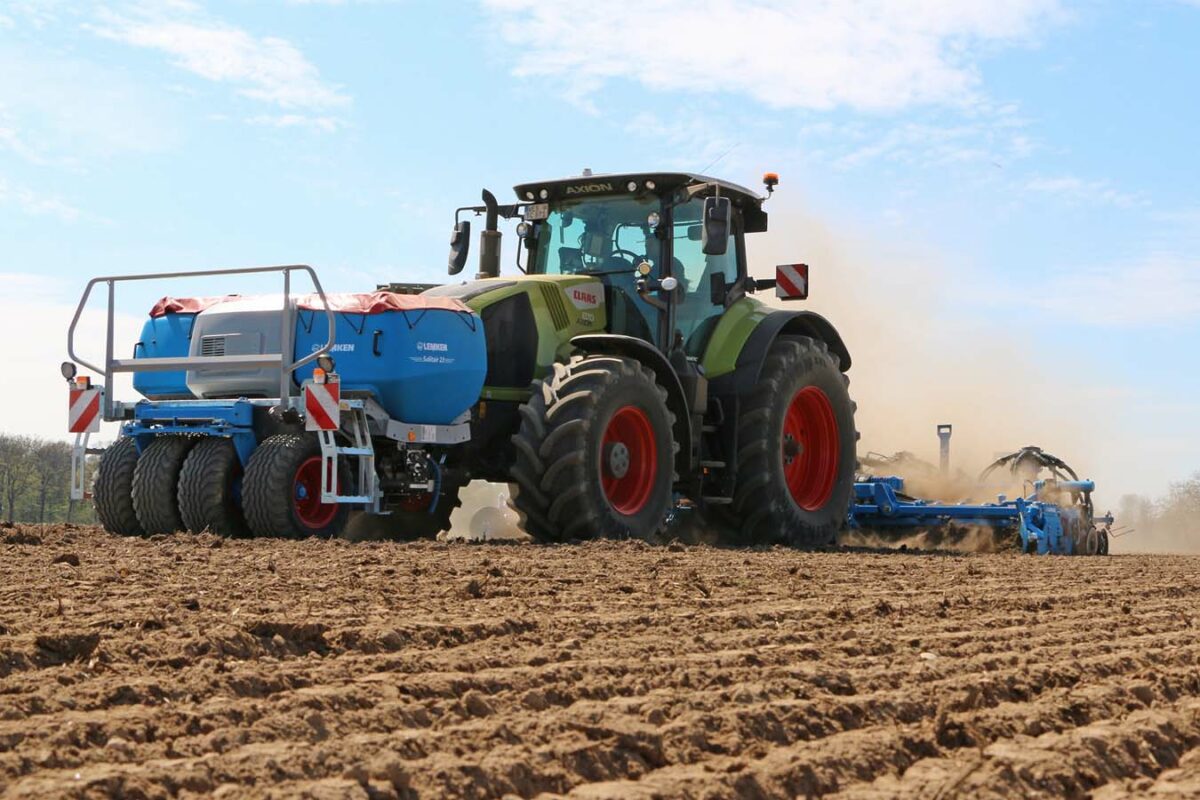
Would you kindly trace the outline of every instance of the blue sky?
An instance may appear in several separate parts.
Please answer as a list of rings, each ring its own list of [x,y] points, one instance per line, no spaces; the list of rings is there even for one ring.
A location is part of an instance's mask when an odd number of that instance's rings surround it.
[[[860,356],[853,372],[866,446],[934,451],[933,423],[952,416],[962,431],[965,459],[1039,440],[1119,491],[1161,492],[1168,482],[1200,468],[1200,389],[1195,352],[1200,340],[1200,163],[1195,145],[1200,113],[1200,4],[1179,1],[813,2],[654,0],[597,4],[524,2],[60,2],[0,2],[0,330],[41,392],[57,397],[64,321],[86,278],[96,274],[293,262],[314,263],[333,289],[362,290],[386,280],[441,280],[452,208],[476,201],[482,185],[505,193],[519,180],[603,170],[704,169],[753,186],[768,168],[783,175],[767,240],[750,257],[764,276],[776,259],[810,260],[814,267],[814,307],[830,314]],[[56,400],[34,410],[6,398],[6,426],[58,437],[64,424]],[[121,296],[126,330],[165,289],[155,287]],[[254,288],[192,285],[178,292]]]

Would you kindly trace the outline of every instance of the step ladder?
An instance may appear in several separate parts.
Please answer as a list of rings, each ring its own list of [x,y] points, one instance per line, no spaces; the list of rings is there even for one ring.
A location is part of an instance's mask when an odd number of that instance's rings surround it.
[[[369,428],[365,404],[360,400],[342,400],[341,405],[341,424],[340,431],[318,431],[322,457],[322,473],[321,502],[360,504],[375,513],[379,513],[382,498],[375,466],[375,454]],[[353,460],[350,493],[339,494],[337,483],[339,457],[345,457]],[[341,433],[352,443],[348,445],[338,445],[336,437],[337,432]]]

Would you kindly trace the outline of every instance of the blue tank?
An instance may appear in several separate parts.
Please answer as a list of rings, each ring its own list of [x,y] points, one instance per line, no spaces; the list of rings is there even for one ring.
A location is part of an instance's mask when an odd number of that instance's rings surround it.
[[[419,424],[449,424],[478,401],[487,369],[486,343],[481,319],[466,307],[447,298],[389,295],[382,302],[377,295],[330,296],[331,305],[337,309],[334,357],[343,392],[370,392],[393,419]],[[297,313],[296,359],[312,353],[326,341],[327,326],[323,312],[302,305]]]
[[[196,316],[195,312],[181,313],[170,312],[157,316],[153,316],[144,323],[141,335],[134,348],[133,358],[182,357],[188,356],[192,330]],[[168,372],[133,372],[133,388],[149,400],[193,399],[193,395],[187,386],[186,371]]]

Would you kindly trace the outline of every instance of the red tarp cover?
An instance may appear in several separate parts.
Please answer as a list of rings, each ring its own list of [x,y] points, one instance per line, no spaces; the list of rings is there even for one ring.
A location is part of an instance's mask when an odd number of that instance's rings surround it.
[[[369,315],[397,311],[417,311],[433,309],[461,312],[469,312],[470,308],[455,298],[393,293],[384,291],[369,293],[326,293],[329,308],[335,312],[365,314]],[[320,311],[324,309],[320,296],[314,293],[297,298],[297,307],[304,310]]]
[[[178,298],[166,296],[159,300],[150,311],[150,317],[155,318],[164,316],[171,313],[198,313],[214,305],[232,300],[241,299],[241,295],[226,295],[226,296],[192,298]]]

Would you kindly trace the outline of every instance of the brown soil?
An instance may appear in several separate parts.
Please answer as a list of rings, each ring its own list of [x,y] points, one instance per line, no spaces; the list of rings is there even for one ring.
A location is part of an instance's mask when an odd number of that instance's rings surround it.
[[[1200,558],[1152,556],[1079,558],[911,553],[748,551],[606,542],[567,546],[248,541],[186,536],[121,539],[90,529],[0,530],[0,795],[7,797],[305,796],[319,798],[571,795],[581,797],[1063,797],[1200,797]]]

